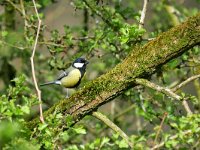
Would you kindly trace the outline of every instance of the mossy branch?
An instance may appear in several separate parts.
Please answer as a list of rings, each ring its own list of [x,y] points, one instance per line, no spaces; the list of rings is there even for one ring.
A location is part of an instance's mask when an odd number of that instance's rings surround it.
[[[148,77],[155,72],[158,68],[172,59],[178,57],[183,53],[196,45],[200,44],[200,13],[195,16],[190,18],[185,22],[173,28],[168,31],[161,34],[153,40],[142,46],[135,46],[132,51],[123,62],[119,64],[114,68],[105,74],[94,80],[87,83],[84,87],[79,90],[69,98],[62,100],[56,104],[44,113],[44,117],[54,112],[61,113],[65,116],[66,114],[72,115],[74,122],[78,122],[80,120],[86,115],[97,109],[102,105],[113,99],[118,96],[126,90],[130,88],[135,86],[134,80],[139,77],[145,78]],[[32,130],[37,126],[39,122],[38,117],[28,123],[28,127]],[[63,123],[58,126],[62,127],[66,124],[63,117]]]

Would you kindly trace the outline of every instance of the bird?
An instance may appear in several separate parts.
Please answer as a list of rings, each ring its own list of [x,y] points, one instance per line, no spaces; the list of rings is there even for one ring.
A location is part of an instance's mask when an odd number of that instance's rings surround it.
[[[42,86],[53,84],[55,84],[60,85],[66,88],[75,88],[80,84],[81,80],[84,75],[86,71],[86,66],[87,66],[89,62],[86,59],[82,58],[77,58],[67,70],[60,74],[60,75],[56,80],[49,82],[41,84],[39,85]]]

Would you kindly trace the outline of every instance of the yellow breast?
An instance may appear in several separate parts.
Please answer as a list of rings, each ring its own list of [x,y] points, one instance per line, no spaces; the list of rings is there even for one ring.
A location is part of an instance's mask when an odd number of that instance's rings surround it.
[[[65,77],[61,79],[61,85],[67,88],[71,88],[75,86],[79,81],[81,77],[81,74],[79,70],[77,69],[73,69],[75,70],[70,71],[68,75],[68,76]]]

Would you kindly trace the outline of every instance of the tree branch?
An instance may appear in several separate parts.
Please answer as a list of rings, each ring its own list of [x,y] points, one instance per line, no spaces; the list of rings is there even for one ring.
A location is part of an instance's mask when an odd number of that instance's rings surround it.
[[[147,7],[149,0],[144,0],[143,8],[141,14],[141,16],[139,24],[139,29],[143,28],[144,24],[144,22],[147,10]]]
[[[185,98],[183,98],[175,93],[173,92],[172,91],[172,90],[168,88],[162,87],[154,83],[144,79],[137,79],[135,80],[137,84],[140,84],[148,87],[153,89],[157,91],[165,94],[172,98],[177,100],[182,101],[182,103],[188,115],[192,114],[192,111],[191,111],[189,106],[188,103],[187,103]]]
[[[20,0],[21,11],[24,19],[24,35],[26,40],[28,40],[27,35],[28,22],[26,18],[27,18],[26,15],[26,13],[24,5],[24,1],[22,0]]]
[[[6,0],[6,2],[8,2],[14,9],[15,7],[15,11],[16,9],[25,19],[29,21],[30,20],[29,17],[26,16],[22,9],[20,9],[17,5],[16,7],[16,3],[15,5],[11,0]]]
[[[57,112],[62,113],[64,117],[68,114],[72,116],[75,123],[82,119],[86,115],[90,114],[94,110],[118,96],[126,90],[130,88],[135,86],[134,81],[137,78],[148,78],[152,74],[156,72],[157,68],[168,62],[172,59],[177,57],[196,45],[200,44],[200,13],[195,16],[190,18],[185,22],[173,28],[168,31],[161,34],[153,40],[142,46],[138,45],[134,47],[132,51],[123,62],[119,64],[114,68],[103,75],[94,80],[87,83],[84,87],[80,89],[74,94],[70,98],[62,100],[56,104],[43,114],[45,116]],[[32,130],[38,125],[39,119],[37,118],[28,123],[28,127]],[[58,129],[66,125],[63,117],[63,123],[56,127]]]
[[[179,135],[177,134],[174,135],[169,137],[168,140],[166,140],[157,145],[156,145],[152,148],[149,150],[155,150],[165,145],[166,141],[173,140],[179,137]],[[192,130],[187,130],[183,132],[182,131],[182,135],[188,136],[187,135],[193,132],[192,131]]]
[[[98,112],[93,112],[92,115],[103,122],[113,130],[119,134],[127,143],[132,149],[133,147],[133,146],[131,142],[129,141],[129,137],[116,125],[109,119],[104,115],[102,113]]]
[[[200,74],[192,76],[191,77],[182,82],[171,90],[175,92],[178,90],[182,87],[189,83],[190,82],[198,78],[200,78]]]
[[[155,145],[157,142],[158,137],[161,131],[165,120],[168,114],[166,111],[164,114],[161,122],[156,134],[156,136],[154,140]]]

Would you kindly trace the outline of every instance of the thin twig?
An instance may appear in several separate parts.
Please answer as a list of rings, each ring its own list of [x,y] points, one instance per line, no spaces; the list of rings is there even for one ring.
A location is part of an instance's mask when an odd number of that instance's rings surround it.
[[[192,76],[181,83],[172,89],[173,92],[175,92],[180,89],[180,88],[184,86],[190,82],[198,78],[200,78],[200,74]]]
[[[58,44],[51,42],[46,41],[42,41],[37,43],[43,45],[54,46],[63,48],[67,48],[68,47],[63,44]]]
[[[159,148],[163,146],[164,146],[165,143],[169,140],[173,140],[177,138],[178,138],[178,134],[175,135],[170,137],[169,136],[168,140],[164,141],[157,145],[156,145],[152,148],[149,150],[154,150]],[[184,132],[182,132],[182,135],[186,135],[192,133],[192,130],[187,130]]]
[[[170,22],[175,26],[179,24],[180,24],[180,20],[181,16],[180,18],[180,12],[178,12],[177,8],[176,10],[174,6],[169,4],[165,4],[164,7],[166,10],[168,14],[171,19],[171,21]]]
[[[105,18],[105,17],[102,13],[101,14],[99,10],[92,7],[87,0],[83,0],[83,1],[88,8],[95,14],[98,16],[106,23],[110,26],[112,27],[113,26],[109,19]]]
[[[111,109],[110,107],[110,113],[112,117],[111,120],[114,120],[114,116],[115,112],[116,102],[115,101],[111,101],[111,107],[110,105]]]
[[[65,48],[69,47],[64,44],[59,44],[52,42],[50,41],[52,40],[46,40],[38,42],[38,44],[42,44],[46,45],[59,47],[64,48]],[[79,40],[84,40],[96,38],[93,36],[86,36],[84,37],[72,37],[72,40],[78,41]]]
[[[169,96],[170,97],[180,101],[182,101],[182,103],[188,115],[192,114],[192,112],[186,100],[187,99],[185,99],[178,95],[168,88],[164,87],[162,87],[156,84],[145,79],[138,79],[140,78],[136,79],[135,81],[137,84],[141,84],[141,85],[149,87],[157,91]]]
[[[28,47],[21,46],[17,46],[10,43],[6,42],[2,40],[0,40],[0,45],[2,43],[3,44],[10,47],[16,48],[22,50],[24,50],[28,48]]]
[[[168,113],[166,111],[164,114],[161,122],[157,132],[156,135],[154,142],[155,143],[156,143],[159,135],[164,123],[166,116],[167,118]]]
[[[22,16],[23,14],[22,10],[15,5],[11,0],[6,0],[6,2],[7,2],[12,6],[16,9],[14,10],[17,10]]]
[[[147,38],[145,39],[141,39],[144,41],[151,41],[157,38]]]
[[[193,83],[197,96],[198,100],[200,101],[200,85],[199,80],[194,80]],[[198,104],[199,106],[200,109],[200,103]]]
[[[126,109],[122,111],[114,117],[114,121],[115,120],[122,116],[133,109],[133,108],[137,105],[133,104],[127,108]]]
[[[144,22],[147,10],[147,7],[149,0],[144,0],[143,8],[141,14],[139,25],[139,29],[143,28],[144,24]]]
[[[98,112],[93,112],[92,115],[97,118],[103,122],[113,130],[119,134],[127,143],[132,149],[133,147],[133,146],[131,142],[129,141],[129,137],[115,124],[109,119],[104,115],[102,113]]]
[[[27,41],[27,39],[28,39],[26,35],[27,31],[28,23],[26,18],[26,14],[24,6],[24,1],[22,0],[20,0],[20,4],[22,12],[22,15],[24,19],[24,35]]]
[[[37,92],[39,103],[40,119],[41,122],[44,123],[44,120],[42,107],[41,92],[38,86],[36,77],[35,73],[34,62],[34,58],[37,45],[38,41],[39,35],[41,24],[41,20],[40,20],[36,5],[35,0],[32,0],[34,6],[35,12],[37,16],[38,21],[38,25],[37,32],[34,45],[31,58],[30,57],[31,62],[31,66],[33,79],[35,87]]]
[[[6,2],[7,2],[12,6],[16,9],[14,10],[16,10],[24,17],[25,17],[26,20],[31,20],[25,15],[24,14],[23,9],[22,11],[19,7],[15,6],[17,5],[15,4],[10,0],[6,0]]]
[[[85,36],[83,37],[73,37],[72,40],[81,40],[94,39],[96,37],[94,36]]]
[[[120,112],[120,113],[115,116],[114,116],[113,120],[115,121],[116,120],[130,111],[135,107],[135,104],[132,105],[124,110]],[[103,130],[108,128],[107,125],[106,127],[104,127],[100,130],[104,131]]]

